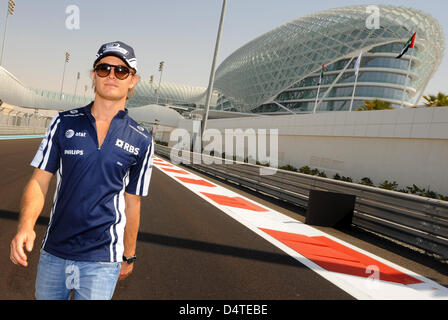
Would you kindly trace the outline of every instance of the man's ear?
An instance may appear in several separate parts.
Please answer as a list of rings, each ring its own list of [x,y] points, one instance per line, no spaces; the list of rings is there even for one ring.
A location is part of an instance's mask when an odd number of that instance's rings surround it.
[[[132,88],[137,84],[139,80],[139,76],[137,75],[133,75],[131,82],[131,84],[130,88]]]
[[[92,87],[94,90],[95,93],[96,91],[96,87],[95,89],[96,84],[95,83],[96,79],[96,75],[94,71],[91,72]]]

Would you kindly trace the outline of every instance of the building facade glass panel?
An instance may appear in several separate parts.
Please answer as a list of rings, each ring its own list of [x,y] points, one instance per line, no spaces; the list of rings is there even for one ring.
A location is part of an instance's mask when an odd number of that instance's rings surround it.
[[[274,108],[280,113],[295,112],[312,112],[316,104],[316,99],[321,67],[325,63],[325,74],[319,90],[317,112],[328,111],[349,110],[355,81],[354,67],[359,53],[363,52],[357,86],[355,91],[354,104],[362,104],[365,99],[379,99],[387,101],[394,107],[411,107],[419,101],[428,82],[439,66],[445,50],[445,38],[439,23],[431,16],[421,11],[409,8],[379,5],[381,17],[381,25],[379,29],[368,29],[365,22],[368,15],[367,5],[338,8],[319,12],[287,23],[259,37],[237,50],[218,67],[215,80],[215,87],[221,96],[217,107],[226,110],[234,109],[243,112],[269,113]],[[396,58],[415,31],[417,35],[415,47],[399,59]],[[412,58],[412,66],[408,68]]]

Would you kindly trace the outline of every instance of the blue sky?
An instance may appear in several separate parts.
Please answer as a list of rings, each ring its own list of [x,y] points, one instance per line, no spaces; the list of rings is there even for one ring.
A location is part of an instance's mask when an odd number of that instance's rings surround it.
[[[82,73],[78,86],[78,94],[82,92],[85,85],[91,85],[89,72],[97,51],[101,44],[110,41],[121,40],[133,46],[138,59],[140,76],[147,80],[153,73],[158,80],[158,65],[160,61],[165,60],[164,81],[207,87],[222,4],[222,0],[165,0],[161,1],[145,0],[122,1],[112,0],[42,0],[38,1],[16,0],[15,15],[9,17],[3,66],[16,76],[27,86],[60,91],[65,55],[65,51],[70,52],[71,58],[66,70],[64,85],[64,92],[74,93],[77,72]],[[285,23],[314,12],[341,6],[365,4],[389,4],[410,7],[425,11],[437,19],[448,36],[448,20],[445,15],[448,10],[448,2],[440,0],[402,0],[378,1],[324,0],[314,1],[292,0],[228,0],[219,54],[218,65],[235,50],[256,37]],[[448,60],[446,54],[441,66],[428,85],[426,93],[448,92],[448,86],[445,79],[448,72]],[[66,8],[70,5],[76,5],[80,12],[80,30],[70,30],[66,28]],[[0,0],[0,39],[2,39],[8,0]]]

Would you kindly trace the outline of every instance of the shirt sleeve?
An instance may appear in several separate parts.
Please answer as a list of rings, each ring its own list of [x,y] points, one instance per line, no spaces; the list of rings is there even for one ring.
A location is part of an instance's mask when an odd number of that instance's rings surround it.
[[[141,196],[147,196],[149,192],[149,187],[151,176],[153,164],[153,159],[154,151],[153,146],[154,144],[152,136],[151,140],[147,148],[143,154],[144,156],[140,157],[137,163],[131,166],[129,174],[129,181],[126,187],[125,191],[128,193]]]
[[[60,147],[58,139],[58,130],[61,120],[59,112],[56,116],[54,116],[49,126],[46,131],[45,136],[41,143],[37,152],[30,165],[37,168],[50,172],[54,174],[58,170],[60,161]]]

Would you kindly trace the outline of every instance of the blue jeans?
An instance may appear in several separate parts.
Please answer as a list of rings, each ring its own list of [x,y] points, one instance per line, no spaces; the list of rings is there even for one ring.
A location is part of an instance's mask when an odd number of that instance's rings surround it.
[[[74,290],[74,300],[109,300],[112,298],[120,272],[121,266],[121,262],[88,262],[68,260],[57,257],[41,249],[36,280],[36,288],[35,295],[37,300],[69,300],[72,290]]]

